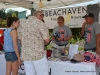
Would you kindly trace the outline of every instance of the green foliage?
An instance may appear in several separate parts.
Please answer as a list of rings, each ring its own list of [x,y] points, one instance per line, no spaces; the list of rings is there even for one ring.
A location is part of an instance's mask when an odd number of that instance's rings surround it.
[[[18,17],[18,11],[11,10],[7,11],[6,15],[7,13],[7,18],[10,17]]]
[[[6,20],[6,18],[16,16],[14,17],[18,17],[18,11],[10,10],[8,10],[6,14],[5,9],[1,9],[0,12],[0,18],[4,20]]]
[[[9,17],[18,17],[18,11],[11,10],[7,11],[7,12],[6,14],[5,9],[1,9],[0,12],[0,28],[4,28],[7,27],[6,24],[6,19]]]
[[[85,38],[80,36],[81,34],[81,28],[71,28],[72,33],[73,37],[73,39],[77,41],[80,40],[84,39]]]
[[[6,14],[4,9],[1,9],[0,12],[0,18],[4,20],[6,19]]]
[[[0,28],[7,27],[6,24],[6,20],[0,20]]]
[[[51,38],[53,30],[53,29],[49,29],[49,34]]]

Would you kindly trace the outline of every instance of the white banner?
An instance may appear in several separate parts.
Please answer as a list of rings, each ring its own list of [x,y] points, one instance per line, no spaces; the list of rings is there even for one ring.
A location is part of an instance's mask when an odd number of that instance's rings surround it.
[[[18,75],[26,75],[24,65],[23,61],[22,63],[19,67]]]
[[[74,28],[81,27],[82,27],[82,22],[83,24],[84,20],[82,17],[83,16],[86,14],[86,6],[82,7],[75,7],[65,8],[57,9],[47,10],[43,10],[44,14],[44,18],[45,22],[49,29],[53,29],[54,27],[58,25],[57,22],[58,15],[59,17],[60,15],[64,17],[65,19],[65,25],[67,25],[71,28],[72,28],[76,27]]]

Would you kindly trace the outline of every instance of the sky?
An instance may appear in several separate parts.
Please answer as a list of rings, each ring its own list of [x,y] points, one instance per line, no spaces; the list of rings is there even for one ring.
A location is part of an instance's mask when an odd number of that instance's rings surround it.
[[[99,2],[100,0],[93,0],[93,1],[81,3],[80,4],[76,4],[68,6],[62,7],[58,7],[61,8],[71,7],[80,6],[85,6],[91,4],[95,4]],[[20,7],[18,8],[7,8],[6,11],[11,10],[9,9],[15,10],[21,12],[26,10],[27,11],[26,16],[31,14],[31,11],[30,10],[25,8]],[[50,8],[53,9],[58,9],[56,8]],[[49,9],[45,9],[43,10],[47,10]]]

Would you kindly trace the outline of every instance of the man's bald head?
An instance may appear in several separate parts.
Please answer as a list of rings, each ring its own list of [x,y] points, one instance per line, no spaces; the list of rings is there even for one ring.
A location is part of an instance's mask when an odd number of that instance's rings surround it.
[[[35,11],[33,15],[34,16],[38,18],[39,20],[43,20],[43,18],[44,16],[42,11]]]
[[[43,12],[41,11],[35,11],[33,15],[36,16],[43,14]]]

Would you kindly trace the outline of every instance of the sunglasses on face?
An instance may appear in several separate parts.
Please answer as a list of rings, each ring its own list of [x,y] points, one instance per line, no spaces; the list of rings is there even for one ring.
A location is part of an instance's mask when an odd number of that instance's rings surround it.
[[[44,17],[44,14],[39,15],[42,16]]]
[[[60,23],[64,23],[62,22],[57,22]]]

